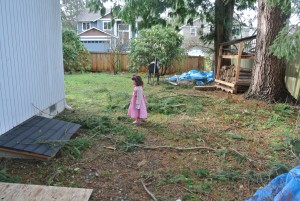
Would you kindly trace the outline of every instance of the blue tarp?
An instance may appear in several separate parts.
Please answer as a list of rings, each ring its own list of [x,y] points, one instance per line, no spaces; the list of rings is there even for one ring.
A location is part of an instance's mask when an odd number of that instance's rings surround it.
[[[297,166],[291,170],[287,173],[280,175],[275,178],[266,186],[263,189],[257,190],[255,194],[250,198],[246,201],[299,201],[300,199],[300,166]]]
[[[207,72],[203,71],[191,70],[190,71],[183,73],[180,75],[179,76],[175,75],[166,79],[170,80],[169,81],[174,82],[183,81],[181,80],[195,81],[196,85],[203,85],[207,83],[213,82],[214,80],[214,73],[213,71]]]

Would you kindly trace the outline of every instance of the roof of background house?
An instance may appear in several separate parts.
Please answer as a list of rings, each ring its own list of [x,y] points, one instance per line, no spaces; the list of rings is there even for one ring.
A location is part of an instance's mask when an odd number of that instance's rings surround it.
[[[117,37],[113,35],[104,31],[94,27],[93,27],[89,29],[84,31],[85,32],[83,32],[77,35],[81,36],[86,33],[92,31],[90,30],[95,30],[104,34],[108,36]],[[95,34],[94,36],[96,36]]]
[[[188,24],[187,23],[178,28],[181,29],[184,27],[196,27],[194,25]],[[196,18],[198,19],[193,20],[193,24],[194,23],[199,20],[200,20],[200,18]],[[199,27],[198,25],[197,27]]]
[[[101,19],[100,12],[95,12],[97,13],[91,12],[90,13],[88,8],[85,9],[78,15],[77,20],[78,21],[84,22],[95,21],[99,19],[100,17]],[[110,13],[111,11],[111,9],[106,9],[106,12],[104,16]]]

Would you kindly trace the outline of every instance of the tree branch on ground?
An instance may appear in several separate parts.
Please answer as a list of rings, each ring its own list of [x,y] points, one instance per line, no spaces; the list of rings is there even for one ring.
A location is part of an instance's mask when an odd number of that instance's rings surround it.
[[[157,200],[153,194],[148,190],[143,181],[141,181],[142,184],[144,188],[148,195],[150,195],[150,196],[154,201],[158,201]]]

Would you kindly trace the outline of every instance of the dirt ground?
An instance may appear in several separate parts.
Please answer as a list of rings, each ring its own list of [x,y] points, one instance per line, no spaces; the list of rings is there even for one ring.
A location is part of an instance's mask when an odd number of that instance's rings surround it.
[[[292,108],[294,112],[291,116],[286,117],[273,110],[274,106],[261,101],[245,100],[242,95],[233,95],[220,91],[200,92],[184,88],[176,92],[182,95],[195,95],[202,105],[200,114],[183,112],[167,115],[157,114],[151,111],[146,122],[138,126],[132,125],[132,120],[128,118],[119,118],[127,110],[117,110],[112,116],[112,120],[115,125],[127,126],[131,130],[137,133],[143,133],[145,138],[143,143],[138,143],[129,151],[120,149],[119,146],[121,137],[118,141],[115,134],[109,132],[97,139],[86,149],[81,152],[81,158],[69,157],[61,152],[53,159],[49,161],[43,161],[12,159],[1,159],[1,167],[6,169],[9,174],[20,178],[21,183],[89,188],[93,189],[92,201],[108,200],[119,201],[143,201],[152,200],[143,185],[160,201],[191,200],[219,201],[244,200],[248,198],[259,188],[266,184],[272,178],[271,172],[274,166],[279,167],[279,164],[295,165],[298,161],[285,146],[287,131],[292,135],[300,130],[294,130],[297,122],[297,107]],[[88,129],[82,128],[75,137],[78,138],[87,135]],[[67,111],[64,115],[79,115]],[[265,173],[270,173],[267,177]],[[262,180],[258,179],[260,175]]]

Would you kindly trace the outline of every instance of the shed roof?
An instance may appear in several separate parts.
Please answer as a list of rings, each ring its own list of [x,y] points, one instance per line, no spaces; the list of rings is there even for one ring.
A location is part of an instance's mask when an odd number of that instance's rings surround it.
[[[61,147],[62,143],[67,141],[80,127],[80,125],[73,123],[59,120],[55,119],[51,119],[38,116],[35,116],[16,127],[12,129],[6,133],[0,136],[0,156],[12,156],[12,153],[16,155],[12,157],[22,158],[23,156],[36,158],[43,159],[54,157]]]

